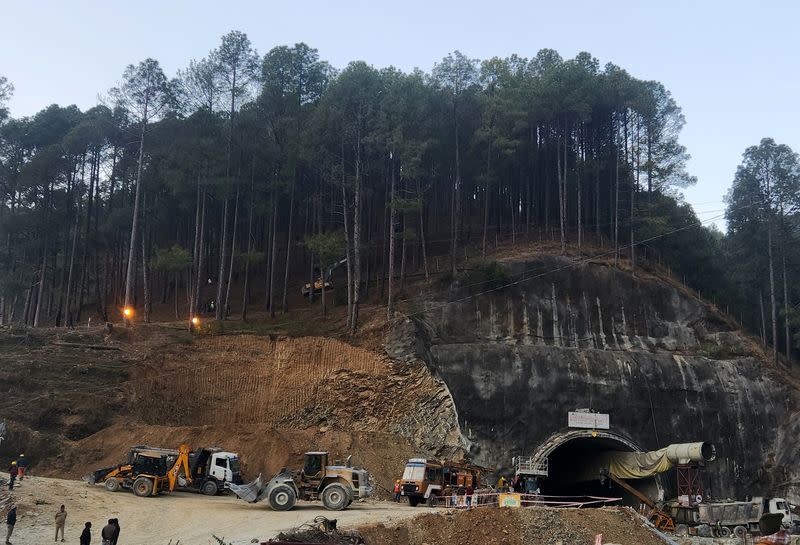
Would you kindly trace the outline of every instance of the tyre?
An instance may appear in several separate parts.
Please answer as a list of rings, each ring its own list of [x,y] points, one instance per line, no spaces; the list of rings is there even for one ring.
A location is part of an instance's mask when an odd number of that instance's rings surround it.
[[[325,508],[331,510],[342,510],[347,506],[350,495],[343,485],[337,483],[333,483],[325,487],[322,493],[322,501]]]
[[[115,478],[110,478],[105,481],[105,487],[108,491],[112,492],[116,492],[120,490],[121,486],[119,481]]]
[[[746,527],[742,526],[736,526],[733,530],[733,532],[734,536],[740,539],[744,539],[748,532]]]
[[[427,499],[427,506],[433,508],[437,507],[439,502],[438,497],[434,495],[430,495]]]
[[[219,492],[219,488],[218,484],[214,481],[207,481],[202,485],[201,490],[204,495],[211,496],[215,496]]]
[[[269,494],[268,500],[271,508],[277,511],[286,511],[292,509],[296,502],[296,495],[294,489],[287,485],[283,484],[275,487]]]
[[[139,477],[134,481],[132,489],[135,495],[141,497],[147,497],[152,495],[153,489],[153,482],[149,478],[143,477]]]
[[[420,498],[416,496],[408,496],[409,504],[412,507],[416,507],[420,502]]]
[[[718,529],[717,533],[718,533],[719,537],[726,538],[731,536],[732,532],[730,528],[725,526],[723,526]]]

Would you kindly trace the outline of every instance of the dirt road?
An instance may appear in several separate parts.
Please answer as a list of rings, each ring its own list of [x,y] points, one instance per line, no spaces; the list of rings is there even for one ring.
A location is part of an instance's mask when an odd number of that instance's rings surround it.
[[[120,545],[202,545],[216,543],[211,534],[224,538],[226,543],[241,545],[265,541],[281,531],[295,527],[320,515],[338,519],[341,528],[364,523],[398,521],[421,513],[428,510],[385,502],[354,503],[349,509],[341,512],[326,511],[319,503],[301,503],[290,512],[276,512],[261,504],[248,504],[232,496],[209,497],[182,491],[153,498],[139,498],[128,492],[109,493],[102,486],[90,486],[83,482],[50,478],[28,477],[13,491],[18,508],[18,519],[12,542],[18,544],[47,544],[54,535],[54,515],[61,504],[65,504],[68,514],[65,534],[67,543],[76,543],[86,521],[91,521],[93,526],[93,543],[99,543],[100,530],[109,518],[119,518],[121,527]]]

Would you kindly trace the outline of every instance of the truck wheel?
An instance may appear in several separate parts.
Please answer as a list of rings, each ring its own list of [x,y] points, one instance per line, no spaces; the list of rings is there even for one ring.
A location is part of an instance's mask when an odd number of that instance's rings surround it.
[[[218,493],[219,489],[218,484],[214,481],[206,481],[202,486],[201,490],[204,495],[214,496]]]
[[[427,502],[427,506],[433,508],[437,507],[438,505],[438,497],[432,494],[428,497]]]
[[[153,482],[149,479],[145,477],[138,477],[134,482],[133,487],[133,491],[136,496],[143,497],[147,497],[151,495],[153,491]]]
[[[119,482],[116,478],[110,478],[105,481],[105,487],[108,491],[112,492],[116,492],[120,490],[121,486]]]
[[[420,498],[416,496],[408,496],[409,504],[412,507],[416,507],[420,502]]]
[[[731,536],[732,532],[730,528],[725,526],[723,526],[719,528],[717,532],[719,537],[726,538]]]
[[[287,485],[277,485],[269,494],[269,504],[272,509],[278,511],[286,511],[292,509],[296,502],[296,495],[293,489]]]
[[[322,500],[325,508],[331,510],[343,510],[347,505],[349,498],[349,494],[342,484],[334,483],[327,486],[322,493]]]
[[[744,539],[748,532],[747,530],[748,529],[743,526],[736,526],[733,531],[734,536],[740,539]]]

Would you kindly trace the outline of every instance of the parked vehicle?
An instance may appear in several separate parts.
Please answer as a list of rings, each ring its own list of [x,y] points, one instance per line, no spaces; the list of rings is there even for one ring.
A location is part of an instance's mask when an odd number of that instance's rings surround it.
[[[364,498],[370,495],[372,490],[369,474],[366,470],[352,468],[349,457],[346,465],[328,465],[328,452],[306,452],[304,458],[303,470],[292,472],[284,469],[267,481],[263,480],[261,475],[254,481],[248,484],[240,485],[226,482],[226,486],[239,498],[251,503],[255,503],[266,499],[272,509],[282,511],[292,509],[298,499],[309,501],[321,500],[325,508],[331,510],[341,510],[346,508],[356,499]]]
[[[480,488],[480,476],[483,468],[468,464],[450,461],[439,461],[420,458],[414,458],[407,461],[401,481],[401,494],[407,498],[412,507],[424,502],[431,506],[437,505],[439,497],[451,494],[454,490],[462,492],[468,487],[475,489]]]
[[[109,492],[124,489],[130,489],[138,496],[151,496],[170,491],[176,488],[200,492],[209,495],[215,495],[224,489],[224,484],[229,482],[241,483],[240,465],[238,456],[234,453],[224,451],[218,448],[202,448],[192,451],[184,444],[177,450],[145,446],[135,446],[130,449],[127,461],[120,465],[99,469],[84,478],[89,484],[104,483]]]

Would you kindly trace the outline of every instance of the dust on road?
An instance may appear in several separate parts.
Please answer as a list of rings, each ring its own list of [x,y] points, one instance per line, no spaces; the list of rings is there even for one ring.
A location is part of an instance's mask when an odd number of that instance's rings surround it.
[[[12,542],[18,544],[40,544],[50,542],[54,536],[54,514],[63,503],[68,513],[65,535],[67,542],[76,543],[86,521],[91,521],[93,526],[93,543],[99,543],[100,531],[109,518],[119,518],[121,527],[120,545],[200,545],[216,543],[211,534],[224,538],[226,543],[240,545],[263,541],[321,515],[337,519],[342,527],[381,522],[390,523],[420,514],[422,510],[403,504],[373,501],[355,502],[347,510],[339,512],[325,510],[320,503],[300,502],[293,510],[286,512],[271,511],[265,504],[249,504],[231,496],[210,497],[188,492],[179,492],[151,498],[140,498],[127,491],[112,493],[99,486],[91,486],[79,481],[37,477],[28,477],[13,491],[18,507],[18,519]]]

